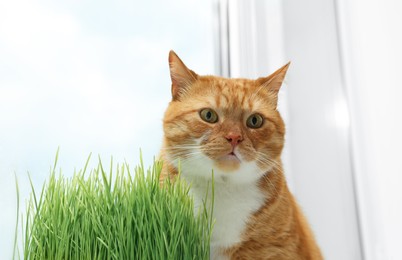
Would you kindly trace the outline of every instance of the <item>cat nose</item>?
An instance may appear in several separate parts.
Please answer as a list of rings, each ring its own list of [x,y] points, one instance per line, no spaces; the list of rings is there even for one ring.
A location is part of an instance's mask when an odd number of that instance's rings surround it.
[[[242,134],[237,133],[234,133],[230,132],[232,133],[228,133],[225,137],[227,141],[231,143],[233,148],[242,141],[243,141],[243,139],[241,135]]]

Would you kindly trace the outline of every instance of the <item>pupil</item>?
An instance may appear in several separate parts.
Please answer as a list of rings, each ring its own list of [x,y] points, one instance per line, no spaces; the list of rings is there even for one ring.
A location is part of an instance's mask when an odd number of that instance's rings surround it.
[[[255,117],[253,117],[252,120],[253,125],[256,125],[257,123],[257,118]]]
[[[209,111],[209,113],[208,111],[206,115],[207,119],[210,119],[212,115],[213,114]]]

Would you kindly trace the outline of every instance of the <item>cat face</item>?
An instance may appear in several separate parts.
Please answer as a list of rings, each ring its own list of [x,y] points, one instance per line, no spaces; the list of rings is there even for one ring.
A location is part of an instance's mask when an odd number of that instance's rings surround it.
[[[181,167],[182,175],[190,175],[195,177],[210,178],[213,169],[216,181],[226,181],[245,182],[257,180],[265,173],[278,165],[278,160],[283,147],[284,131],[284,124],[276,108],[278,91],[286,72],[287,65],[268,77],[255,80],[239,79],[231,79],[209,76],[200,76],[188,69],[172,51],[169,58],[172,82],[172,99],[164,116],[164,147],[165,158],[176,167]]]

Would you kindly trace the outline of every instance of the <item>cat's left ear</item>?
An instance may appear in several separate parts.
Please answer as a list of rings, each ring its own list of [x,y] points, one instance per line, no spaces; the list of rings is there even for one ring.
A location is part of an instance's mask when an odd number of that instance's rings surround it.
[[[170,73],[172,84],[171,92],[172,92],[172,100],[178,100],[186,91],[197,79],[198,75],[191,70],[187,68],[185,64],[181,60],[174,51],[171,50],[169,53],[169,63]]]
[[[264,87],[273,94],[274,101],[276,106],[278,95],[278,93],[286,75],[290,62],[288,62],[288,63],[267,77],[258,78],[257,81],[259,85]]]
[[[288,62],[288,63],[267,77],[259,78],[257,80],[261,86],[265,86],[267,88],[271,91],[275,92],[279,92],[281,86],[286,75],[286,73],[290,64],[290,62]]]

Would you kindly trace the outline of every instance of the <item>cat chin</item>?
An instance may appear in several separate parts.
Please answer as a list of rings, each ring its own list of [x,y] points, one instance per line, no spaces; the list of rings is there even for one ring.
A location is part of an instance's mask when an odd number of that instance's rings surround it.
[[[240,168],[242,163],[238,157],[235,155],[230,154],[223,156],[218,159],[214,161],[214,169],[218,169],[222,171],[228,173],[226,174],[231,174],[231,172],[234,172]]]

